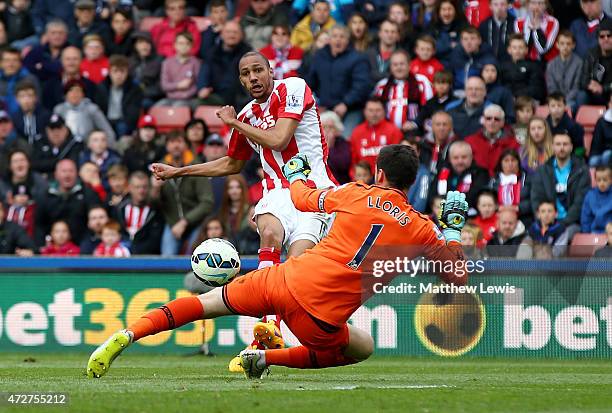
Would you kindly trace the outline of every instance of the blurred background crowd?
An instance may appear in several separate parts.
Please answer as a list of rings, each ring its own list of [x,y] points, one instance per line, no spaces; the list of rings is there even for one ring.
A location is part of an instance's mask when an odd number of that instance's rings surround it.
[[[219,105],[233,105],[238,112],[249,100],[238,79],[238,59],[249,50],[259,50],[270,62],[275,79],[302,76],[316,96],[329,153],[329,165],[339,183],[359,180],[371,183],[377,154],[384,145],[399,143],[413,146],[422,160],[416,182],[407,195],[414,208],[435,218],[440,201],[450,189],[466,193],[470,207],[470,223],[464,231],[464,243],[470,255],[549,259],[569,255],[612,256],[612,18],[612,0],[470,0],[462,3],[452,0],[209,0],[0,0],[0,254],[125,256],[144,254],[176,255],[190,252],[193,244],[214,236],[232,240],[242,254],[257,254],[259,238],[252,220],[252,206],[262,197],[261,166],[255,157],[240,175],[207,179],[187,177],[164,182],[150,178],[149,163],[158,161],[178,166],[214,160],[226,155],[228,131],[214,115]],[[571,245],[594,247],[579,251]]]

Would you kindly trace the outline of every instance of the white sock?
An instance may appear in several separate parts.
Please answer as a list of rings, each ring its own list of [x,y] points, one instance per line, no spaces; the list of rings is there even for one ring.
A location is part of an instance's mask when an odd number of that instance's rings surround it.
[[[273,266],[275,264],[271,261],[260,261],[258,265],[258,269],[260,269]]]

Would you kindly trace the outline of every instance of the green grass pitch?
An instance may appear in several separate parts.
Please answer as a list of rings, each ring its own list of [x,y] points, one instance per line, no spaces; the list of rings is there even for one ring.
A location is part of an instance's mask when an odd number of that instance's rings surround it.
[[[260,381],[247,381],[242,375],[230,374],[226,369],[228,356],[192,357],[132,354],[128,351],[115,361],[109,373],[101,379],[91,380],[83,376],[88,354],[0,354],[0,392],[66,392],[69,396],[68,406],[58,407],[36,407],[0,405],[0,412],[101,412],[116,413],[155,412],[242,413],[265,412],[291,413],[312,412],[354,413],[359,412],[502,412],[612,412],[612,360],[580,360],[474,359],[450,360],[429,358],[375,357],[359,365],[323,370],[293,370],[275,367],[271,375]]]

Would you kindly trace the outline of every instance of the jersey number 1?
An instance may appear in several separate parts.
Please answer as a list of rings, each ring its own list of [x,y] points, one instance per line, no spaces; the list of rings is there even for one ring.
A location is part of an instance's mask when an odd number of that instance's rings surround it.
[[[351,261],[347,265],[352,269],[357,270],[364,260],[383,229],[385,224],[372,224],[370,231],[366,237],[364,241],[355,255]]]

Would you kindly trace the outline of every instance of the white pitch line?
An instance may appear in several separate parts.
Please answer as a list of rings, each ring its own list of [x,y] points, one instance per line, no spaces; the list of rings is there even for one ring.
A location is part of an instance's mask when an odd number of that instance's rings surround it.
[[[442,385],[381,385],[369,386],[351,385],[348,386],[338,386],[332,387],[332,390],[345,390],[368,389],[415,389],[438,388],[452,388],[456,386]]]

